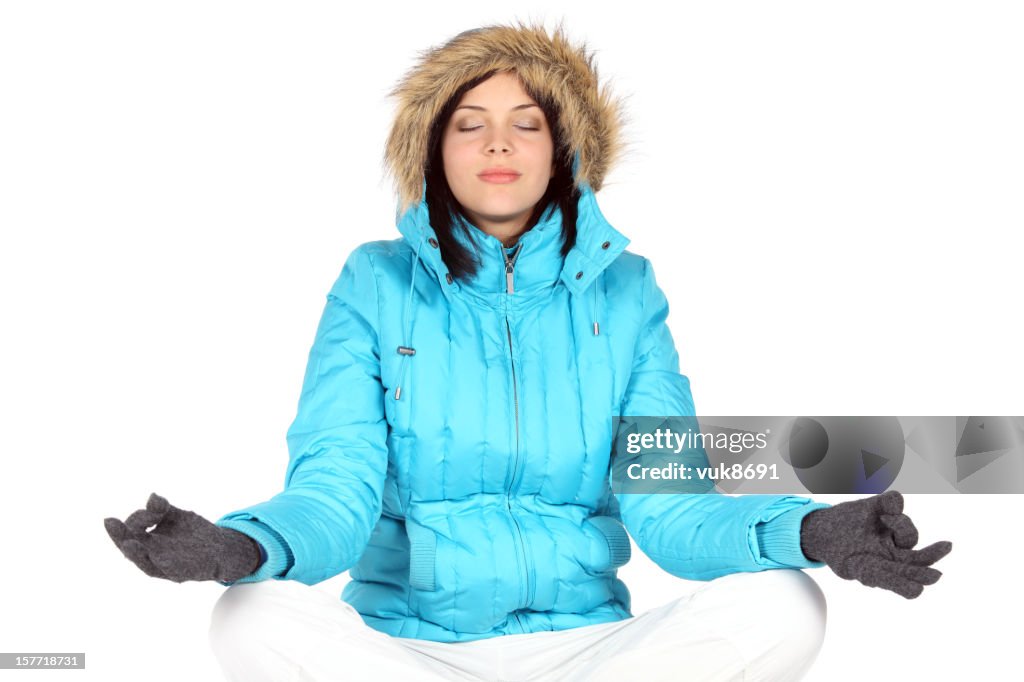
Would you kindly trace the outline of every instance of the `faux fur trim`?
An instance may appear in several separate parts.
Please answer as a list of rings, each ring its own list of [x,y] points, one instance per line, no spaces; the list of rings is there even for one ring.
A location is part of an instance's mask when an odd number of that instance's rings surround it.
[[[589,185],[595,193],[599,190],[607,173],[622,152],[621,131],[625,121],[622,101],[612,95],[607,87],[599,84],[596,64],[585,44],[572,45],[566,37],[560,23],[550,36],[541,25],[518,21],[511,25],[492,25],[463,32],[441,46],[422,51],[418,62],[388,95],[398,99],[396,115],[385,147],[384,164],[394,183],[401,213],[421,201],[430,129],[436,117],[461,85],[490,71],[515,71],[530,90],[541,96],[550,96],[559,106],[561,134],[578,160],[575,178],[576,186]]]

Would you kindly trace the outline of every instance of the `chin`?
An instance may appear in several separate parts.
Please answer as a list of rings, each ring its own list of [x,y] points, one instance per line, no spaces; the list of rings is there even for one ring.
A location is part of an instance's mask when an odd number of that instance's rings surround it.
[[[482,206],[465,207],[475,214],[480,216],[485,219],[492,221],[501,221],[510,220],[517,216],[529,213],[535,204],[517,203],[513,204],[499,203],[489,203]]]

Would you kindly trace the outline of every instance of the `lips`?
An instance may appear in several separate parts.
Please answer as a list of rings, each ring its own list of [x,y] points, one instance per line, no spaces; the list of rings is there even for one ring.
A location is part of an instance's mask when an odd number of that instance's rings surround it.
[[[483,181],[493,183],[508,183],[513,182],[520,177],[520,173],[510,169],[500,168],[488,169],[480,173],[479,176]]]

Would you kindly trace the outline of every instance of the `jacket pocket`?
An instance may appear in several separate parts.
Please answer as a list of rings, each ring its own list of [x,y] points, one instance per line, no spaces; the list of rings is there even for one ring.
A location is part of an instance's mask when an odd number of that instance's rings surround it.
[[[593,571],[602,572],[616,569],[627,563],[631,557],[631,547],[627,531],[621,521],[611,516],[593,516],[584,521],[584,527],[595,536],[594,544],[596,553]]]
[[[411,588],[426,591],[436,591],[435,571],[437,538],[435,532],[409,519],[406,519],[406,529],[409,540],[410,551],[409,568],[409,583]]]

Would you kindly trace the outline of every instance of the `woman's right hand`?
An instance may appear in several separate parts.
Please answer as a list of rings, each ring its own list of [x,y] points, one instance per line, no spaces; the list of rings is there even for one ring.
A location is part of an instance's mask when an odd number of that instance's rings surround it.
[[[193,512],[176,508],[164,498],[152,493],[145,509],[136,510],[124,522],[112,517],[104,518],[104,525],[111,538],[123,554],[148,575],[177,582],[211,580],[232,582],[253,572],[261,565],[261,553],[259,544],[246,534],[216,525]]]

